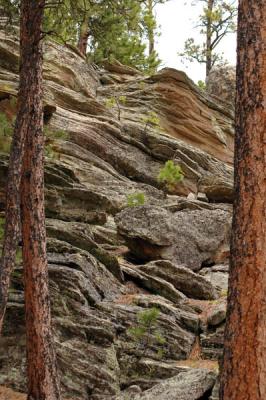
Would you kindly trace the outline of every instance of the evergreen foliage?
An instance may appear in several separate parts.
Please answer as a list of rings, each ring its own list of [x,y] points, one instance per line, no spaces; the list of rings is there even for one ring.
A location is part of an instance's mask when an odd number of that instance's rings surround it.
[[[158,177],[158,182],[161,183],[165,183],[166,185],[169,189],[173,189],[177,183],[183,180],[184,176],[184,174],[180,166],[176,164],[171,160],[168,160],[160,171]]]
[[[80,35],[85,32],[87,36],[87,41],[88,59],[96,63],[100,63],[106,59],[111,61],[116,59],[122,63],[139,69],[145,72],[150,72],[155,70],[159,63],[156,57],[146,54],[145,31],[145,24],[143,12],[144,5],[142,1],[132,0],[100,0],[93,2],[89,0],[63,0],[58,7],[49,7],[46,9],[45,22],[45,30],[51,34],[57,40],[61,42],[76,45],[79,40]]]
[[[144,193],[140,192],[141,193],[134,193],[127,196],[127,203],[128,207],[132,207],[144,205],[145,203],[145,197]]]
[[[153,345],[162,346],[164,345],[166,341],[157,328],[159,315],[160,315],[160,310],[155,307],[151,307],[153,308],[138,313],[137,318],[137,324],[133,327],[128,330],[128,334],[133,338],[137,345],[140,351],[142,357],[144,357],[147,351],[149,346]],[[161,347],[158,352],[158,356],[162,357],[163,353],[163,348]]]
[[[143,123],[145,124],[144,129],[144,133],[146,133],[149,127],[158,128],[156,129],[160,128],[160,120],[156,112],[152,111],[149,111],[142,119]]]
[[[199,80],[197,84],[200,89],[204,91],[206,90],[206,83],[204,81],[200,80]]]
[[[149,74],[154,73],[158,67],[160,63],[158,55],[154,47],[156,37],[159,36],[159,28],[156,21],[154,7],[158,4],[162,4],[170,0],[99,0],[95,1],[87,0],[65,0],[53,2],[52,0],[48,0],[46,4],[44,22],[44,32],[48,33],[47,37],[55,40],[61,43],[67,43],[75,46],[79,41],[81,35],[85,33],[87,44],[87,54],[89,61],[100,63],[107,58],[110,61],[117,60],[123,64],[131,66]],[[16,19],[19,15],[19,0],[0,0],[0,8],[3,8],[8,19]]]

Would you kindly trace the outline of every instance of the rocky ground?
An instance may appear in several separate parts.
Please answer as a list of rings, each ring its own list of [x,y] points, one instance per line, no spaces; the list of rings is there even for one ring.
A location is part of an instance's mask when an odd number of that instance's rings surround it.
[[[233,192],[232,186],[233,112],[228,103],[215,101],[195,86],[184,73],[171,69],[164,69],[152,77],[144,77],[135,70],[116,63],[92,67],[72,48],[52,43],[45,45],[45,97],[44,120],[48,137],[45,175],[49,270],[54,332],[64,398],[97,400],[114,399],[192,400],[217,399],[217,385],[218,359],[222,353],[228,273],[228,252]],[[22,269],[19,263],[13,274],[4,333],[0,340],[0,392],[9,400],[13,394],[6,387],[25,393],[25,336]],[[18,42],[13,35],[0,31],[0,112],[10,116],[15,115],[15,102],[18,85]],[[182,166],[185,176],[181,183],[171,188],[164,187],[157,179],[160,170],[168,159]],[[159,313],[144,345],[131,332],[139,326],[142,312],[157,308]],[[8,159],[6,154],[0,153],[0,210],[3,216],[5,194],[4,190]],[[128,196],[140,192],[145,195],[145,205],[128,207]],[[50,131],[63,133],[54,138],[48,135]]]

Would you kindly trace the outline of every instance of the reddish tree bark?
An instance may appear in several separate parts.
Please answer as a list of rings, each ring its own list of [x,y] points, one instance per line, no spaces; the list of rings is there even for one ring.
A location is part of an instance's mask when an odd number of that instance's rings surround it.
[[[25,141],[22,168],[21,193],[21,218],[23,245],[24,282],[25,292],[26,338],[27,360],[28,392],[28,400],[60,400],[60,393],[56,367],[56,360],[52,338],[46,250],[46,238],[44,204],[44,145],[43,122],[42,83],[42,22],[45,4],[45,0],[21,0],[21,44],[24,57],[21,68],[25,68],[23,61],[27,60],[27,79],[21,82],[21,87],[25,89],[24,96],[20,100],[23,104],[23,110],[20,117],[24,122],[25,130]]]
[[[78,48],[81,53],[82,54],[86,56],[88,43],[88,40],[90,33],[89,34],[88,19],[86,15],[85,14],[84,20],[81,25],[80,30],[78,44]]]
[[[15,264],[16,252],[20,230],[19,224],[20,218],[20,189],[23,153],[25,136],[30,126],[34,125],[34,115],[30,113],[34,110],[35,98],[35,72],[40,62],[40,30],[35,32],[34,28],[28,30],[24,19],[21,18],[20,25],[20,81],[17,102],[17,116],[13,135],[9,161],[9,168],[8,172],[6,193],[5,230],[0,269],[0,332],[1,334],[8,296],[8,290],[10,283],[10,276]],[[36,12],[42,11],[35,8],[32,11],[32,19],[34,19]],[[38,18],[42,17],[39,14]]]
[[[225,335],[225,342],[223,366],[221,378],[220,400],[266,400],[266,394],[266,4],[265,0],[239,0],[238,39],[237,84],[236,115],[235,166],[235,186],[236,198],[234,208],[233,227],[231,247],[231,261],[229,285],[228,311]]]

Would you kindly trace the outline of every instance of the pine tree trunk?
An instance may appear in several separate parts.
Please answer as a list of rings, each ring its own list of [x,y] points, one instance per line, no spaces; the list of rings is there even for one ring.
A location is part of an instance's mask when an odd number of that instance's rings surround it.
[[[27,62],[27,79],[20,85],[25,85],[28,89],[27,95],[23,98],[24,104],[22,116],[26,129],[25,145],[22,168],[21,195],[21,213],[23,250],[26,326],[27,370],[28,382],[28,400],[60,400],[60,394],[56,368],[56,361],[52,337],[48,281],[44,203],[44,147],[43,124],[42,81],[42,48],[41,31],[45,0],[21,0],[21,41]]]
[[[212,50],[211,46],[212,38],[212,28],[211,30],[212,19],[210,15],[208,14],[212,13],[213,10],[214,0],[208,0],[207,10],[208,12],[207,19],[206,38],[206,79],[207,79],[212,68]]]
[[[154,29],[151,27],[148,28],[148,29],[148,33],[149,51],[149,56],[153,55],[155,48],[155,47]],[[148,13],[151,20],[154,18],[153,13],[153,0],[148,0]]]
[[[237,85],[236,116],[235,163],[235,186],[236,198],[234,207],[233,228],[231,247],[231,261],[229,285],[228,310],[225,337],[224,358],[221,379],[220,400],[266,400],[266,394],[266,177],[266,144],[265,140],[266,122],[266,0],[240,0],[239,6],[238,35]]]
[[[10,276],[15,264],[16,252],[20,230],[20,189],[23,153],[25,137],[30,126],[34,124],[34,119],[28,117],[34,108],[35,100],[35,67],[39,64],[40,52],[39,48],[40,36],[40,31],[35,33],[35,28],[30,25],[31,30],[27,28],[25,21],[22,17],[20,23],[20,80],[17,104],[17,117],[13,135],[9,161],[9,167],[7,180],[6,197],[5,224],[5,230],[3,246],[0,269],[0,332],[1,334],[8,296],[8,290],[10,282]],[[41,18],[42,11],[34,7],[30,16],[32,19]],[[24,99],[28,99],[26,103]]]
[[[88,20],[87,16],[85,16],[80,28],[79,38],[78,43],[78,48],[81,53],[82,54],[86,56],[88,43],[89,33]]]

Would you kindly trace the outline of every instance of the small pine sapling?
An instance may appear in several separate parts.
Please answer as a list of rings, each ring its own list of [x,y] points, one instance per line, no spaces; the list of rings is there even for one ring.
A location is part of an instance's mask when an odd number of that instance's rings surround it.
[[[144,123],[145,124],[144,129],[144,134],[146,134],[149,127],[160,128],[160,120],[158,116],[155,111],[151,111],[147,113],[147,115],[142,118],[142,120]]]
[[[140,192],[138,193],[129,194],[127,197],[127,206],[130,207],[140,206],[145,204],[145,197],[144,193]]]
[[[173,160],[168,160],[160,171],[157,179],[159,183],[164,183],[169,190],[173,190],[175,188],[176,184],[183,180],[184,176],[184,174],[181,168],[178,164],[175,164]]]
[[[155,307],[151,307],[153,308],[144,311],[137,314],[137,325],[133,327],[128,330],[128,334],[132,337],[136,344],[140,354],[140,358],[145,356],[149,347],[153,345],[160,346],[158,350],[157,354],[159,358],[163,356],[163,345],[165,345],[166,340],[157,329],[159,314],[160,316],[160,310]]]
[[[118,119],[120,122],[121,118],[121,105],[126,103],[126,96],[122,95],[119,96],[115,95],[106,100],[105,103],[106,107],[113,109],[116,105],[118,112]]]
[[[197,85],[202,91],[206,91],[206,83],[204,81],[200,80],[199,80],[197,84]]]

